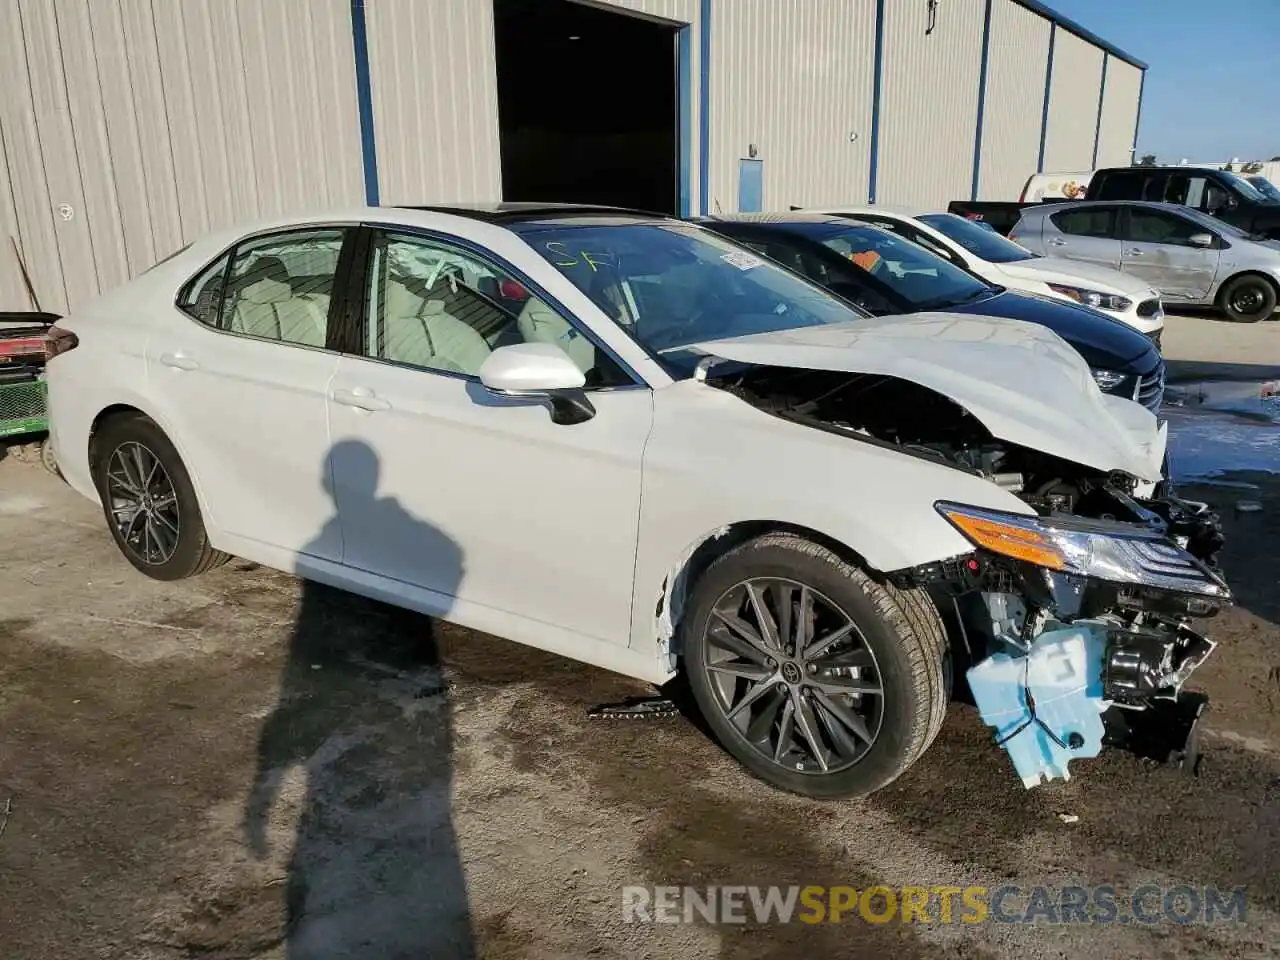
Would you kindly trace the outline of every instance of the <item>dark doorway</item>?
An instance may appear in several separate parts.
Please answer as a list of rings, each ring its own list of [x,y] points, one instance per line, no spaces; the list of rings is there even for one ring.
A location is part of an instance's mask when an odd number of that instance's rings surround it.
[[[611,12],[569,0],[494,0],[503,190],[505,200],[596,203],[678,213],[678,120],[676,28],[629,15]]]

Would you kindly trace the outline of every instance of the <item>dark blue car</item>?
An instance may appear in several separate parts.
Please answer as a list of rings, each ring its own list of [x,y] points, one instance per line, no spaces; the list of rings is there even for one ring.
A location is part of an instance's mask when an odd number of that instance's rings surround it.
[[[751,248],[801,274],[874,315],[937,311],[1003,317],[1041,324],[1053,330],[1083,356],[1103,392],[1137,400],[1153,412],[1158,411],[1164,393],[1164,365],[1157,347],[1146,337],[1125,324],[1088,307],[1011,291],[991,284],[911,242],[879,228],[825,214],[790,213],[725,216],[698,219],[702,225]]]

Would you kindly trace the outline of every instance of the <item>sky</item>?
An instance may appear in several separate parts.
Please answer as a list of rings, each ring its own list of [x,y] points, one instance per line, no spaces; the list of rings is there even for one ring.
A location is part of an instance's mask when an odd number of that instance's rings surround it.
[[[1271,159],[1280,155],[1280,0],[1044,0],[1048,6],[1140,60],[1148,62],[1138,140],[1137,156],[1154,153],[1161,162]]]

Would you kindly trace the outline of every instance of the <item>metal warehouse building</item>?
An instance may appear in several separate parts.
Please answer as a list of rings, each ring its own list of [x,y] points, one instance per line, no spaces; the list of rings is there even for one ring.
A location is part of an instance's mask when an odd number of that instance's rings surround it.
[[[863,200],[944,207],[952,198],[1012,199],[1035,170],[1071,171],[1131,162],[1146,65],[1031,0],[6,0],[0,14],[0,309],[28,309],[31,288],[43,309],[61,312],[141,271],[203,231],[264,215],[341,205],[520,199],[608,202],[688,214]]]

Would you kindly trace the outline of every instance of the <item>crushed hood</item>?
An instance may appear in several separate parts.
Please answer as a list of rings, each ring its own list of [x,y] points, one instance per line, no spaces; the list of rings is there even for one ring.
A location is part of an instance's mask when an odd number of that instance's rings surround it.
[[[1082,357],[1053,332],[1041,326],[1020,321],[942,313],[920,313],[790,329],[698,343],[687,347],[725,360],[761,365],[892,376],[932,389],[964,407],[997,438],[1103,471],[1118,470],[1146,481],[1159,481],[1165,444],[1154,415],[1133,401],[1103,396]]]
[[[1038,257],[1033,259],[998,264],[999,268],[1010,276],[1026,280],[1057,283],[1065,283],[1064,278],[1074,278],[1084,285],[1101,292],[1120,294],[1137,302],[1160,295],[1150,285],[1133,276],[1108,267],[1059,258]]]

